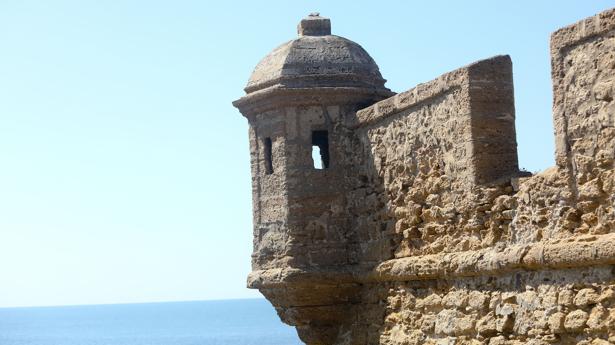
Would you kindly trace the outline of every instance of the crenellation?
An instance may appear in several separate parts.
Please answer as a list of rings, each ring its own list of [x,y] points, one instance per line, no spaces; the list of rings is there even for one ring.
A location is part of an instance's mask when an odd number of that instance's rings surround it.
[[[295,326],[301,339],[309,345],[394,344],[615,344],[615,52],[615,8],[556,31],[551,38],[554,125],[556,134],[556,166],[533,175],[518,169],[512,60],[509,56],[498,56],[473,63],[398,94],[388,90],[375,62],[358,44],[330,33],[330,21],[315,14],[301,22],[299,29],[300,37],[277,48],[257,66],[245,90],[247,95],[233,103],[249,121],[254,213],[254,252],[248,286],[260,290],[276,309],[282,321]],[[321,168],[316,167],[311,150],[320,150]]]

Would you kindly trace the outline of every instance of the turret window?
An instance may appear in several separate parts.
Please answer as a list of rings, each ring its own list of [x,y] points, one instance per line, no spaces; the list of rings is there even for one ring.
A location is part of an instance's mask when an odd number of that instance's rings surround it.
[[[272,150],[272,142],[271,138],[268,137],[264,139],[264,146],[265,170],[266,174],[272,174],[273,172]]]
[[[329,153],[328,132],[323,130],[312,131],[312,154],[313,164],[315,169],[325,169],[329,168],[330,160]]]

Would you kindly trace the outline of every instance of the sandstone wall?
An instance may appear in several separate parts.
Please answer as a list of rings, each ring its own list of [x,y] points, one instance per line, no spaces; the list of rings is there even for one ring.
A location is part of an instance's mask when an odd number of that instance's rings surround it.
[[[379,344],[564,344],[607,344],[615,326],[614,292],[612,284],[607,283],[613,280],[612,267],[601,266],[581,269],[525,271],[495,277],[483,276],[468,278],[431,280],[427,282],[407,282],[389,283],[384,324],[380,334]]]
[[[358,112],[356,132],[366,158],[358,179],[369,182],[351,192],[350,200],[355,200],[356,229],[359,234],[358,255],[366,273],[359,275],[364,285],[362,305],[356,307],[360,317],[342,329],[347,333],[337,341],[345,344],[615,344],[615,188],[614,162],[615,154],[615,110],[612,96],[615,85],[615,11],[611,10],[558,31],[552,37],[552,50],[557,166],[531,177],[517,171],[514,135],[514,116],[510,62],[506,57],[496,57],[450,73]],[[481,81],[473,86],[472,78]]]
[[[533,176],[518,170],[511,59],[502,55],[463,67],[402,93],[375,103],[383,94],[337,88],[258,91],[250,97],[249,112],[255,219],[253,269],[247,284],[260,290],[275,306],[282,320],[297,327],[301,339],[309,345],[354,344],[615,344],[615,88],[615,9],[554,32],[551,42],[557,165]],[[328,130],[331,164],[327,170],[313,170],[310,152],[314,130]],[[272,138],[273,173],[267,173],[263,139]]]
[[[353,227],[358,234],[360,258],[363,263],[380,261],[395,257],[477,249],[491,245],[501,237],[502,228],[508,226],[510,219],[491,217],[490,208],[477,206],[493,203],[495,198],[513,190],[503,185],[513,176],[519,175],[517,163],[512,76],[512,66],[509,56],[501,56],[479,62],[446,74],[433,81],[397,95],[358,112],[355,134],[358,138],[356,152],[362,152],[364,161],[357,165],[357,188],[353,189],[348,198],[353,203],[349,211],[355,215]]]
[[[252,261],[254,269],[270,268],[285,264],[285,258],[287,249],[288,235],[285,228],[288,217],[288,198],[286,178],[287,163],[285,133],[284,110],[271,110],[257,114],[254,124],[249,130],[252,179],[253,199],[254,235],[254,249]],[[272,160],[275,164],[271,173],[267,172],[265,154],[265,141],[267,137],[271,142],[271,150]]]
[[[575,204],[574,213],[570,215],[576,222],[578,232],[588,232],[596,234],[606,233],[613,230],[615,215],[613,208],[615,197],[613,164],[615,157],[615,103],[613,99],[615,83],[615,12],[611,10],[582,21],[577,24],[560,30],[553,34],[551,41],[554,100],[553,111],[556,135],[556,156],[558,167],[568,170],[572,198]]]

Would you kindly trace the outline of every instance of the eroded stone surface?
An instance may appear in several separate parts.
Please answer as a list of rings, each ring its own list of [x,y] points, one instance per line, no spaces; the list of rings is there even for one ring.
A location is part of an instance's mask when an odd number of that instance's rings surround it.
[[[518,170],[517,161],[511,59],[501,55],[463,67],[394,96],[386,87],[375,63],[358,44],[330,34],[330,21],[314,14],[298,27],[301,37],[276,49],[258,65],[246,89],[247,95],[234,103],[249,121],[254,203],[254,252],[248,285],[261,291],[271,301],[283,321],[296,327],[301,339],[308,344],[615,344],[615,105],[615,10],[610,10],[555,32],[551,40],[557,165],[533,176]],[[322,150],[325,169],[314,169],[312,147]]]

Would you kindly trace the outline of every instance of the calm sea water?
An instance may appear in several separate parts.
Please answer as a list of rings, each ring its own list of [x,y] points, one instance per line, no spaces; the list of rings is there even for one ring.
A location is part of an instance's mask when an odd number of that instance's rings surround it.
[[[135,304],[21,308],[0,308],[0,345],[6,345],[301,345],[294,329],[281,323],[271,305],[266,300],[253,299],[249,300],[237,300]]]

